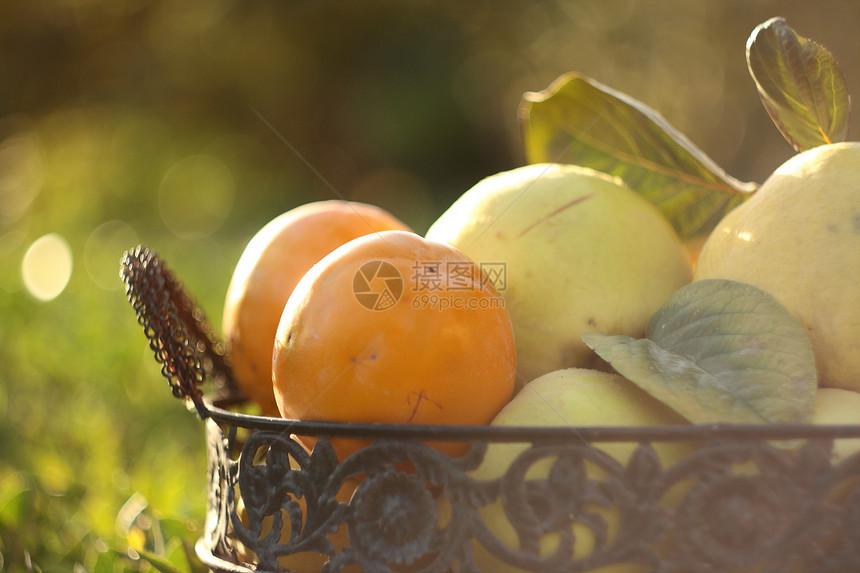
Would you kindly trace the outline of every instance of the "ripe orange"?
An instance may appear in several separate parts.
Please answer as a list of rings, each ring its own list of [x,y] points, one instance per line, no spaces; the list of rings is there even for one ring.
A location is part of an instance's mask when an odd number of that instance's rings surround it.
[[[305,275],[286,304],[275,341],[273,372],[275,395],[282,416],[302,420],[405,424],[487,424],[512,397],[516,372],[516,356],[512,324],[502,299],[482,270],[457,249],[410,232],[386,231],[353,240],[326,256]],[[332,443],[340,460],[363,445],[356,440],[332,439]],[[465,452],[465,444],[432,444],[452,456]],[[301,438],[310,449],[314,440]]]
[[[331,251],[352,239],[374,232],[394,229],[409,230],[406,225],[381,208],[363,203],[332,200],[305,204],[278,216],[263,227],[249,242],[238,262],[227,291],[222,326],[237,383],[246,396],[260,405],[265,415],[278,416],[272,386],[272,355],[276,330],[285,304],[296,284],[311,267]]]

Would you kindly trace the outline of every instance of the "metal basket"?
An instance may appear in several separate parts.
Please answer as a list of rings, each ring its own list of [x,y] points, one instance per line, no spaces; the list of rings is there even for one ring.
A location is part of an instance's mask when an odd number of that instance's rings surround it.
[[[577,572],[618,565],[601,571],[704,572],[749,571],[844,573],[860,569],[860,454],[833,463],[833,440],[860,437],[860,426],[764,425],[701,425],[662,427],[550,427],[419,426],[297,421],[243,414],[236,407],[241,401],[222,345],[172,272],[149,250],[140,246],[124,255],[121,274],[133,307],[175,396],[183,398],[204,422],[208,452],[209,504],[203,534],[195,546],[199,558],[213,571],[234,572],[298,570],[437,573],[479,571],[475,556],[494,558],[493,571]],[[482,480],[473,476],[490,444],[522,444],[523,449],[498,478]],[[330,440],[347,438],[367,440],[368,445],[339,463]],[[663,467],[657,451],[666,443],[686,444],[691,451],[669,467]],[[471,445],[464,457],[450,458],[426,442],[461,441]],[[624,464],[600,449],[617,442],[630,442],[631,454]],[[492,505],[506,532],[502,532],[481,514]],[[295,438],[299,435],[319,438],[310,453]],[[205,382],[214,388],[205,397],[201,388]]]

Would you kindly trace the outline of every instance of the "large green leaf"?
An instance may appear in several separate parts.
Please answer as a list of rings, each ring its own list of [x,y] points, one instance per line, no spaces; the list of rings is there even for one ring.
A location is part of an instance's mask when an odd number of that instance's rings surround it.
[[[755,82],[765,108],[782,134],[796,150],[801,151],[824,144],[846,140],[850,111],[850,100],[844,77],[834,57],[822,46],[798,35],[786,24],[784,19],[777,17],[757,26],[748,40],[746,50],[748,68]]]
[[[594,333],[582,336],[585,343],[623,375],[694,423],[805,423],[810,421],[817,384],[815,361],[810,341],[803,327],[768,293],[749,284],[723,279],[710,279],[694,282],[676,292],[650,320],[644,339]]]
[[[743,201],[758,187],[755,183],[743,183],[729,176],[712,160],[656,112],[640,102],[577,73],[571,73],[560,77],[544,91],[524,94],[520,107],[525,155],[529,163],[551,162],[577,164],[620,177],[634,190],[653,202],[668,218],[683,239],[706,235],[727,212]]]

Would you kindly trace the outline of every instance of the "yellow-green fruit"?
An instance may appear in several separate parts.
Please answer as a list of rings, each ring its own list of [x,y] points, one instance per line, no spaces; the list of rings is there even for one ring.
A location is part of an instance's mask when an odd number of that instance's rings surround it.
[[[683,425],[688,423],[684,418],[619,375],[588,369],[563,369],[543,375],[526,386],[494,419],[493,426],[638,426]],[[482,464],[469,475],[480,480],[497,479],[508,471],[511,461],[527,449],[528,444],[494,443],[489,446]],[[507,517],[501,501],[497,500],[481,509],[481,517],[491,532],[510,548],[520,549],[517,534]],[[591,529],[584,523],[576,522],[571,526],[575,537],[574,558],[585,558],[594,551],[594,536]],[[504,573],[519,572],[518,568],[502,563],[479,543],[475,542],[475,557],[481,571]],[[663,467],[668,467],[692,450],[692,446],[684,443],[653,444]],[[619,531],[619,516],[616,508],[595,505],[587,508],[592,513],[601,516],[607,524],[608,543],[612,544]],[[607,443],[594,444],[624,465],[639,444],[633,443]],[[525,474],[526,481],[546,479],[556,458],[548,457],[539,460],[528,468]],[[620,573],[647,571],[648,567],[634,563],[621,563],[603,567],[594,571]],[[546,532],[540,540],[540,556],[551,555],[559,543],[559,533]],[[589,479],[603,479],[605,471],[591,463],[586,463],[586,472]],[[669,505],[677,504],[679,497],[675,495],[672,500],[663,500]],[[682,494],[672,489],[667,495]]]
[[[458,199],[430,228],[426,238],[449,243],[500,278],[500,265],[504,265],[504,280],[495,282],[511,315],[517,342],[517,361],[522,383],[561,368],[590,366],[594,355],[580,338],[586,331],[642,337],[648,320],[673,292],[691,281],[692,272],[687,252],[670,224],[654,205],[622,184],[620,180],[582,167],[554,164],[535,164],[486,177]]]
[[[812,418],[812,423],[827,425],[860,425],[860,393],[843,389],[831,388],[819,388],[816,393]],[[860,438],[843,438],[834,441],[833,450],[831,461],[835,464],[839,463],[848,457],[860,451]]]
[[[860,143],[851,142],[820,146],[794,156],[777,169],[750,199],[727,214],[711,234],[701,252],[694,279],[726,278],[749,283],[769,292],[807,329],[815,353],[820,385],[860,391],[860,234]]]

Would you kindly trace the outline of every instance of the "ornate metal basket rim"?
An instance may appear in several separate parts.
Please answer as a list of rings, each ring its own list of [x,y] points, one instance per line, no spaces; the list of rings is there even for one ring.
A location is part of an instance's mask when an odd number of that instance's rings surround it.
[[[205,410],[213,420],[243,428],[287,432],[301,435],[373,439],[378,438],[394,438],[408,440],[508,442],[516,441],[540,443],[575,442],[648,442],[736,440],[776,440],[860,438],[860,425],[766,424],[693,424],[681,426],[544,426],[430,425],[396,424],[295,420],[235,412],[219,406],[217,401],[204,398]]]

